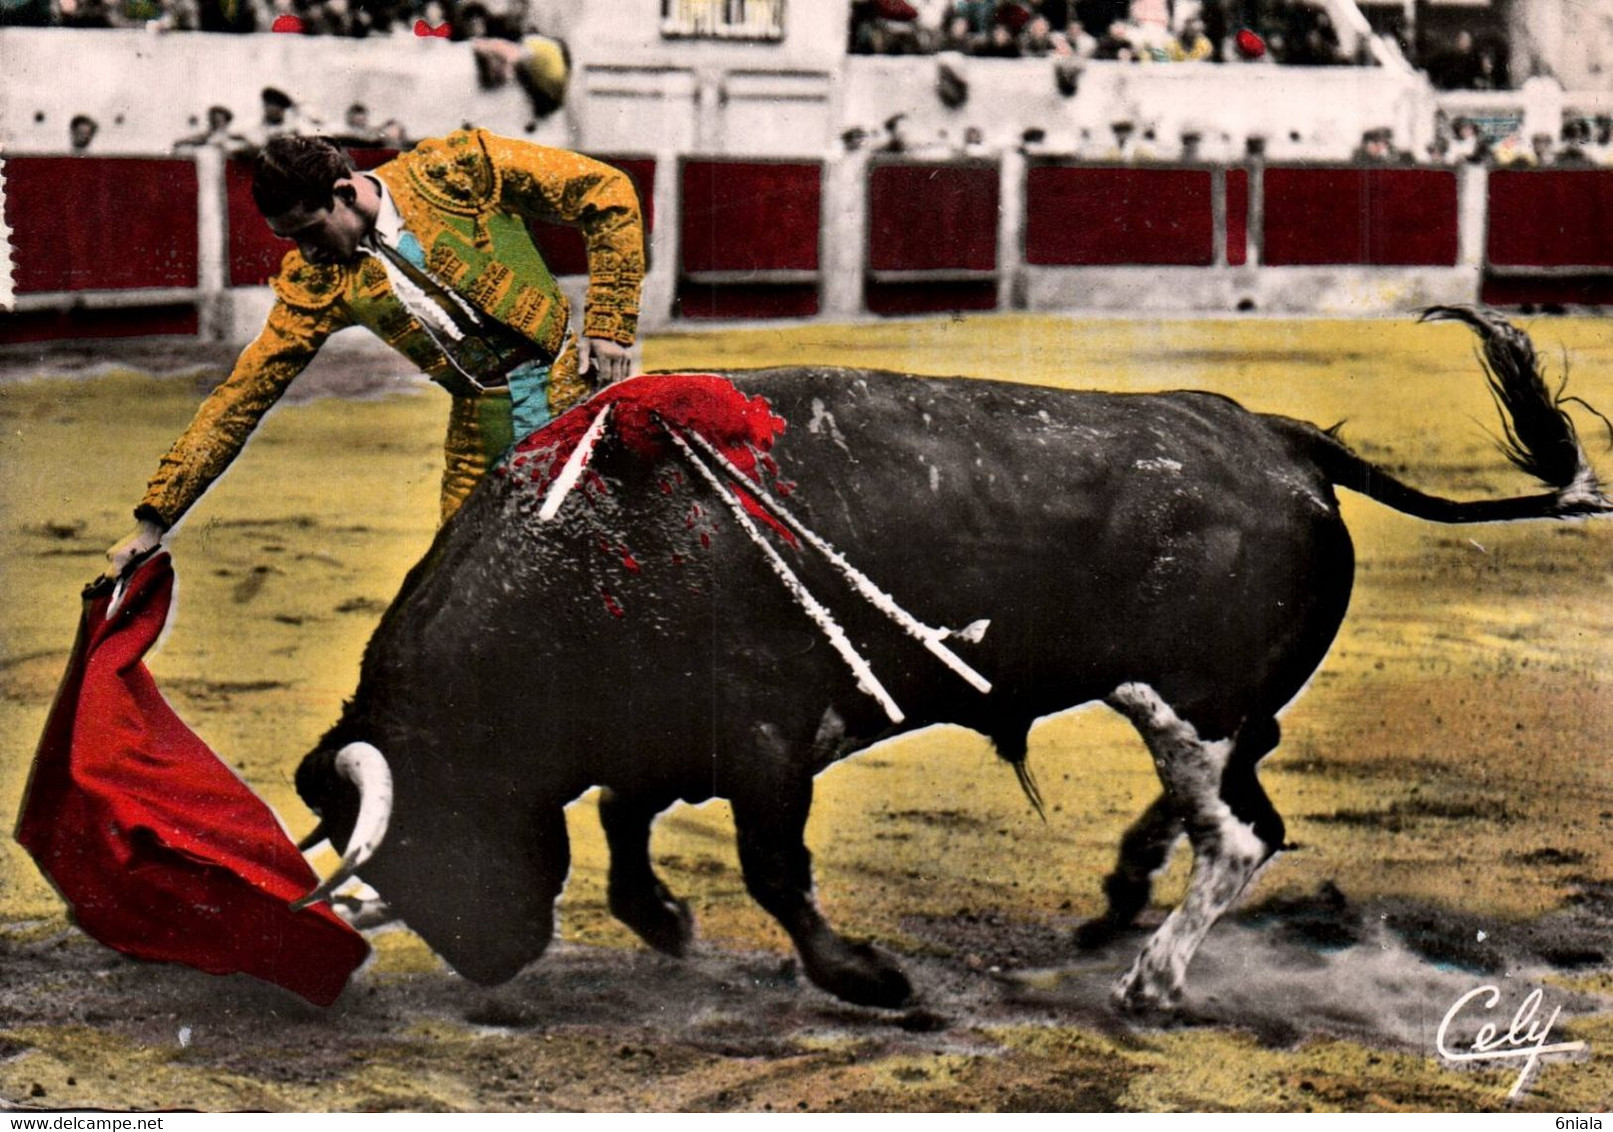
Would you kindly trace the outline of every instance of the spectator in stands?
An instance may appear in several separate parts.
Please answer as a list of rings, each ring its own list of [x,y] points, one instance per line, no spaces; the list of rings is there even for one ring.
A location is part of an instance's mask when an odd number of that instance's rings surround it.
[[[956,0],[954,7],[954,14],[967,20],[969,31],[973,35],[983,38],[996,21],[996,0]]]
[[[318,122],[305,113],[288,94],[278,88],[270,86],[263,88],[260,94],[262,117],[252,139],[254,144],[261,147],[273,138],[286,135],[301,135],[317,132]]]
[[[402,122],[396,118],[389,118],[380,126],[379,131],[381,138],[381,147],[402,152],[412,149],[415,144]]]
[[[213,105],[207,109],[207,125],[204,130],[178,139],[175,143],[176,150],[206,146],[217,146],[231,156],[249,153],[255,148],[248,138],[232,131],[233,113],[230,109],[221,105]]]
[[[1134,26],[1124,21],[1117,20],[1108,27],[1096,43],[1094,57],[1101,60],[1136,61],[1140,56],[1139,49],[1134,45],[1133,40],[1137,33]]]
[[[1017,38],[1032,19],[1038,14],[1039,0],[998,0],[992,19],[994,23],[1005,27]]]
[[[1555,140],[1552,134],[1546,131],[1539,131],[1531,135],[1530,144],[1530,154],[1531,160],[1527,163],[1540,167],[1544,167],[1554,164],[1556,159]]]
[[[1286,65],[1316,66],[1332,66],[1348,62],[1344,55],[1336,30],[1327,12],[1299,3],[1287,5],[1284,38],[1287,50],[1278,60]]]
[[[1574,166],[1587,167],[1594,164],[1588,152],[1592,139],[1591,123],[1582,117],[1571,117],[1564,121],[1561,129],[1560,142],[1555,154],[1552,164],[1559,166]]]
[[[308,29],[308,24],[300,13],[294,0],[272,0],[272,12],[270,16],[269,30],[274,33],[289,34],[304,34]]]
[[[1061,33],[1056,33],[1047,18],[1042,15],[1037,15],[1028,21],[1019,35],[1017,45],[1020,56],[1040,58],[1058,54],[1068,54],[1069,48]]]
[[[1593,133],[1585,148],[1589,158],[1595,165],[1607,165],[1613,162],[1613,116],[1599,115],[1595,120]]]
[[[1430,80],[1436,88],[1443,90],[1456,90],[1477,89],[1482,75],[1481,57],[1472,34],[1464,28],[1458,32],[1450,46],[1432,55],[1428,60],[1426,71]]]
[[[347,148],[375,148],[384,146],[386,141],[381,131],[370,124],[368,107],[362,102],[355,102],[348,107],[345,113],[342,130],[334,137],[337,143]]]
[[[849,51],[858,54],[889,54],[912,53],[918,50],[918,39],[914,26],[919,12],[906,0],[853,0],[850,10]]]
[[[1451,121],[1449,142],[1444,151],[1443,158],[1448,164],[1480,164],[1489,158],[1489,140],[1470,118],[1460,116]]]
[[[952,0],[911,0],[917,14],[913,24],[918,50],[927,53],[939,51],[946,25],[950,19],[953,7]]]
[[[532,33],[518,43],[492,37],[471,41],[479,86],[485,90],[498,89],[513,78],[526,94],[535,115],[541,119],[555,112],[564,104],[569,83],[571,56],[565,40]]]
[[[1167,61],[1171,36],[1170,27],[1170,6],[1168,0],[1132,0],[1129,11],[1129,27],[1128,38],[1136,58],[1151,61]]]
[[[1535,155],[1520,129],[1516,129],[1495,142],[1492,151],[1493,163],[1499,167],[1529,167],[1536,163]]]
[[[69,129],[70,152],[75,156],[83,155],[88,151],[98,131],[98,122],[93,117],[83,114],[78,114],[71,119]]]
[[[1399,164],[1414,161],[1414,155],[1400,150],[1395,146],[1392,129],[1388,127],[1376,127],[1363,132],[1361,141],[1352,155],[1352,161],[1363,164]]]
[[[946,23],[937,50],[973,54],[980,40],[980,36],[971,29],[969,18],[962,14],[953,14]]]
[[[888,118],[883,124],[884,136],[882,142],[877,148],[878,152],[901,154],[909,152],[913,147],[907,133],[905,123],[908,116],[904,113],[898,113]]]
[[[1232,38],[1232,51],[1229,57],[1229,61],[1254,64],[1268,64],[1275,61],[1265,39],[1252,29],[1245,27],[1239,29]]]
[[[41,27],[51,25],[55,20],[56,14],[51,0],[0,0],[0,27],[19,26]]]
[[[1111,125],[1113,143],[1109,150],[1101,156],[1106,160],[1120,162],[1128,162],[1153,160],[1156,155],[1146,141],[1138,138],[1135,123],[1128,119],[1114,121]]]
[[[1005,22],[993,25],[987,33],[985,42],[976,49],[976,55],[997,58],[1019,58],[1021,53],[1019,43],[1013,30]]]
[[[1195,62],[1211,60],[1214,53],[1214,46],[1207,36],[1203,19],[1198,16],[1193,16],[1186,21],[1179,32],[1172,40],[1169,47],[1169,57],[1172,62]]]
[[[114,13],[105,0],[57,0],[58,14],[58,23],[63,27],[107,29],[115,26]]]
[[[296,243],[273,282],[276,299],[263,330],[160,463],[135,513],[137,529],[107,552],[115,571],[155,547],[230,464],[263,417],[334,332],[351,325],[370,327],[452,393],[440,514],[445,522],[510,444],[586,396],[590,371],[597,386],[628,377],[644,268],[644,228],[633,184],[622,172],[580,155],[520,143],[478,131],[463,131],[435,140],[368,173],[356,173],[341,150],[325,138],[283,136],[273,139],[258,157],[251,193],[273,232]],[[576,225],[586,240],[590,277],[580,346],[570,329],[567,297],[545,267],[527,225],[539,219]]]
[[[359,38],[368,36],[373,28],[372,19],[367,9],[361,6],[355,8],[348,0],[325,0],[310,7],[306,34],[341,36]]]

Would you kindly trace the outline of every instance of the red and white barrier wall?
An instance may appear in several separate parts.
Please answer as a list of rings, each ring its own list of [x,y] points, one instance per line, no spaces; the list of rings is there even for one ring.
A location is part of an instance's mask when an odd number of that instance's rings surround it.
[[[848,318],[954,310],[1296,311],[1371,314],[1434,302],[1603,303],[1613,294],[1613,173],[1588,169],[1372,168],[1258,163],[1241,166],[1117,166],[1007,156],[1001,160],[918,161],[886,156],[839,162],[694,158],[669,163],[645,156],[599,155],[629,172],[645,202],[653,248],[644,310],[647,327],[688,319]],[[141,334],[202,334],[234,340],[252,333],[267,301],[264,285],[286,251],[253,210],[246,167],[205,153],[197,158],[19,158],[6,162],[5,218],[12,231],[17,311],[0,320],[3,341]],[[536,235],[556,271],[580,286],[587,264],[577,232],[554,226]]]
[[[953,310],[1271,311],[1360,314],[1449,301],[1599,303],[1613,300],[1613,169],[1502,170],[1321,165],[1127,166],[1028,158],[1016,153],[1001,158],[924,161],[881,155],[834,162],[598,155],[628,171],[644,200],[652,238],[644,320],[649,327],[680,320],[851,317]],[[177,333],[239,339],[253,333],[268,299],[265,284],[288,245],[272,237],[250,203],[247,168],[205,152],[194,158],[14,158],[7,162],[5,218],[12,232],[17,311],[0,319],[0,340]],[[587,261],[577,233],[555,226],[536,234],[552,265],[580,288]]]

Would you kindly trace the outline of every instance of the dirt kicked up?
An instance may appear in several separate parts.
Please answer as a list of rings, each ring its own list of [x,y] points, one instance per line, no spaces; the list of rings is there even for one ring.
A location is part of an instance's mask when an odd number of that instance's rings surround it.
[[[59,900],[17,845],[0,844],[0,1108],[339,1109],[880,1109],[1599,1110],[1613,1094],[1613,666],[1613,521],[1440,528],[1346,497],[1360,562],[1353,606],[1331,655],[1283,719],[1284,739],[1262,773],[1292,842],[1208,939],[1176,1019],[1131,1020],[1110,1010],[1107,990],[1144,938],[1140,930],[1101,953],[1078,953],[1070,933],[1095,912],[1120,833],[1158,790],[1150,759],[1127,725],[1099,706],[1041,723],[1030,751],[1049,809],[1042,823],[979,735],[936,728],[853,757],[820,777],[810,833],[821,901],[832,922],[899,953],[923,1000],[901,1014],[846,1007],[805,982],[778,927],[744,894],[725,806],[679,807],[661,819],[652,847],[664,878],[695,910],[700,943],[683,964],[650,954],[604,909],[604,850],[591,795],[571,807],[574,866],[561,906],[563,941],[509,986],[487,993],[457,978],[404,928],[378,931],[373,961],[326,1012],[256,982],[125,960],[72,929]],[[153,672],[180,714],[302,835],[314,823],[291,789],[291,772],[353,690],[363,642],[433,531],[444,397],[398,379],[393,361],[364,352],[321,361],[172,540],[181,596]],[[1002,317],[668,335],[646,343],[645,368],[720,369],[806,361],[1120,390],[1209,388],[1256,408],[1344,426],[1353,447],[1424,489],[1469,499],[1534,490],[1494,450],[1494,414],[1464,329],[1396,322],[1098,322]],[[79,587],[97,573],[157,458],[192,413],[208,376],[176,378],[52,363],[8,360],[44,376],[1,384],[0,810],[12,814],[77,621]],[[1549,1040],[1587,1046],[1544,1063],[1512,1101],[1521,1061],[1453,1065],[1435,1053],[1438,1024],[1458,998],[1485,985],[1499,988],[1498,1029],[1539,989],[1538,1025],[1563,1007]],[[1531,327],[1545,358],[1572,361],[1573,393],[1613,410],[1613,352],[1605,322],[1552,320]],[[1158,889],[1149,931],[1182,894],[1185,848]],[[1586,447],[1613,479],[1601,422],[1575,409]],[[171,371],[186,360],[144,347],[140,367]]]

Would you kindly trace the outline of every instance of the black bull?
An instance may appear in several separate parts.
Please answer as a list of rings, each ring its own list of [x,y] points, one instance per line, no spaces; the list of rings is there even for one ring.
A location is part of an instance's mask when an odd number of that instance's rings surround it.
[[[1503,323],[1460,311],[1484,336],[1515,460],[1548,481],[1550,494],[1465,504],[1422,495],[1356,457],[1328,432],[1204,393],[1124,395],[830,369],[786,368],[735,376],[742,391],[763,396],[790,425],[775,450],[790,509],[921,619],[954,628],[989,618],[984,638],[951,646],[995,685],[988,695],[974,690],[854,593],[817,553],[785,550],[809,590],[823,598],[907,716],[893,726],[707,485],[670,451],[652,462],[605,437],[592,460],[597,479],[570,497],[555,522],[537,520],[533,486],[491,478],[443,531],[375,632],[345,716],[298,771],[298,788],[341,845],[354,826],[356,791],[331,769],[336,749],[359,739],[383,751],[397,784],[389,837],[360,873],[428,944],[464,975],[484,984],[507,980],[546,949],[570,857],[562,807],[592,786],[602,786],[611,910],[657,949],[680,954],[692,933],[688,910],[656,878],[647,850],[653,817],[678,800],[731,799],[747,889],[789,932],[813,981],[846,1000],[897,1006],[912,990],[890,957],[839,937],[816,910],[804,833],[816,773],[835,761],[900,731],[947,721],[983,732],[1021,769],[1033,720],[1098,699],[1130,716],[1155,757],[1165,791],[1127,833],[1092,940],[1130,923],[1147,901],[1150,877],[1185,831],[1197,856],[1188,894],[1116,989],[1129,1006],[1173,1002],[1197,943],[1284,839],[1283,823],[1256,778],[1256,765],[1278,742],[1277,714],[1317,669],[1347,610],[1354,556],[1333,489],[1342,485],[1429,520],[1463,522],[1599,513],[1607,509],[1568,422],[1538,382],[1528,341]]]

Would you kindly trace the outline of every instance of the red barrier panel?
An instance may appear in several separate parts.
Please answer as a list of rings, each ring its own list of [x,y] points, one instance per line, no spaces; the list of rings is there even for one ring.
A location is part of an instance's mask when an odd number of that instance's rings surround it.
[[[1593,170],[1498,170],[1490,173],[1487,254],[1491,264],[1510,266],[1613,266],[1613,171]]]
[[[1184,169],[1037,165],[1028,170],[1026,186],[1026,262],[1035,265],[1063,266],[1134,265],[1209,265],[1213,263],[1212,174],[1206,169]]]
[[[821,166],[816,163],[753,163],[691,160],[683,165],[681,241],[683,272],[798,270],[816,270],[819,265],[818,247],[820,216]]]
[[[996,269],[999,202],[999,174],[995,165],[881,164],[868,170],[868,265],[873,271],[959,269],[989,271]]]
[[[817,284],[722,285],[697,283],[685,280],[679,282],[677,296],[677,314],[692,320],[717,319],[757,319],[808,318],[819,312],[819,297]]]
[[[1226,262],[1232,266],[1243,266],[1247,261],[1249,205],[1249,181],[1248,170],[1241,168],[1226,169],[1225,177],[1226,201]]]
[[[198,281],[197,216],[198,187],[194,164],[188,160],[74,157],[21,157],[6,162],[5,215],[11,230],[15,290],[19,293],[176,287],[194,287]]]
[[[256,286],[266,284],[279,269],[282,258],[293,246],[293,242],[275,237],[258,211],[251,195],[252,165],[249,160],[232,160],[226,163],[225,173],[228,234],[228,281],[230,286]]]
[[[79,339],[102,339],[168,335],[195,336],[199,329],[198,313],[193,305],[148,308],[76,309],[65,311],[0,312],[0,344]]]
[[[998,166],[987,163],[948,164],[905,162],[873,165],[868,175],[868,268],[874,272],[992,272],[996,270],[1000,183]],[[879,314],[913,314],[944,310],[988,310],[996,308],[997,291],[995,279],[869,279],[864,295],[868,311]]]
[[[1453,171],[1443,169],[1271,167],[1264,172],[1264,262],[1271,265],[1316,265],[1455,266],[1458,253],[1457,177]]]
[[[681,268],[677,299],[677,312],[688,318],[763,318],[811,316],[820,309],[816,282],[797,279],[691,280],[686,276],[697,273],[817,272],[819,265],[819,233],[822,166],[818,163],[691,161],[684,163],[681,176]]]

